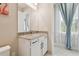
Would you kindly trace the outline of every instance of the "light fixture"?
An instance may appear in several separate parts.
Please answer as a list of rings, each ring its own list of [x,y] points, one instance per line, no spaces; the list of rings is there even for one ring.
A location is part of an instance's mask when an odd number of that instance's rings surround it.
[[[33,3],[28,3],[26,4],[32,8],[32,9],[36,10],[37,9],[37,5],[36,7],[37,3],[31,4]]]
[[[37,6],[38,3],[35,3],[33,4]]]

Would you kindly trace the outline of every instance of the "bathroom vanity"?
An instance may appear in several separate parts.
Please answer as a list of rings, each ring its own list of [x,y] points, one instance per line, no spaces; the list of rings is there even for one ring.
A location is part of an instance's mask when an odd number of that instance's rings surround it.
[[[45,54],[47,51],[47,34],[45,33],[31,33],[33,34],[20,35],[19,38],[19,43],[18,41],[19,45],[19,49],[18,52],[19,50],[19,55],[22,56],[41,56],[45,55]]]

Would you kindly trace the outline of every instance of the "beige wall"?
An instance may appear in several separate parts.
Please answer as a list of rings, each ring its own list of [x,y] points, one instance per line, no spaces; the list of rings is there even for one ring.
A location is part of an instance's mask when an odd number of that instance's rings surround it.
[[[35,30],[38,31],[39,30],[39,31],[48,31],[48,34],[49,34],[49,39],[48,39],[48,42],[49,44],[48,44],[48,50],[49,52],[52,52],[52,48],[53,46],[52,46],[53,39],[54,37],[52,32],[53,32],[52,26],[53,27],[53,21],[52,20],[53,20],[53,17],[54,15],[53,14],[54,12],[53,11],[55,11],[53,10],[53,4],[45,4],[43,3],[43,4],[41,3],[41,4],[38,4],[38,7],[37,7],[38,9],[32,12],[31,19],[30,21],[31,21],[31,30],[34,30],[35,31]],[[52,22],[51,22],[52,21]]]
[[[11,46],[11,50],[12,54],[15,54],[17,51],[17,38],[16,40],[17,32],[17,22],[18,24],[17,19],[17,13],[18,15],[17,10],[17,5],[15,4],[8,4],[9,6],[9,15],[5,16],[7,15],[0,15],[0,46],[5,46],[3,45],[10,44]]]

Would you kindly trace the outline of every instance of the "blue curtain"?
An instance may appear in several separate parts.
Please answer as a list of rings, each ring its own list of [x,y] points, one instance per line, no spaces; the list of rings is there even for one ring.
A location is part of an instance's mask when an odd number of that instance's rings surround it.
[[[71,28],[74,15],[74,14],[76,10],[76,8],[78,4],[76,3],[62,3],[58,4],[58,6],[64,21],[66,26],[66,48],[71,49],[72,46],[71,41]]]

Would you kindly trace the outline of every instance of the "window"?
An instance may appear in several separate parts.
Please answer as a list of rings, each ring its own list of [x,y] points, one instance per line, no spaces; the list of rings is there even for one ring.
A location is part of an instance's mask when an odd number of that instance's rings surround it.
[[[71,31],[73,32],[77,32],[78,30],[78,21],[79,23],[78,18],[78,6],[77,8],[75,14],[73,18],[72,26]]]
[[[66,26],[61,14],[59,10],[60,20],[60,31],[62,32],[66,32]]]
[[[78,30],[78,25],[79,27],[78,22],[79,24],[78,17],[78,6],[74,15],[72,24],[71,31],[72,32],[77,32]],[[59,12],[60,24],[60,32],[66,32],[66,28],[65,23],[60,12],[59,10]]]

